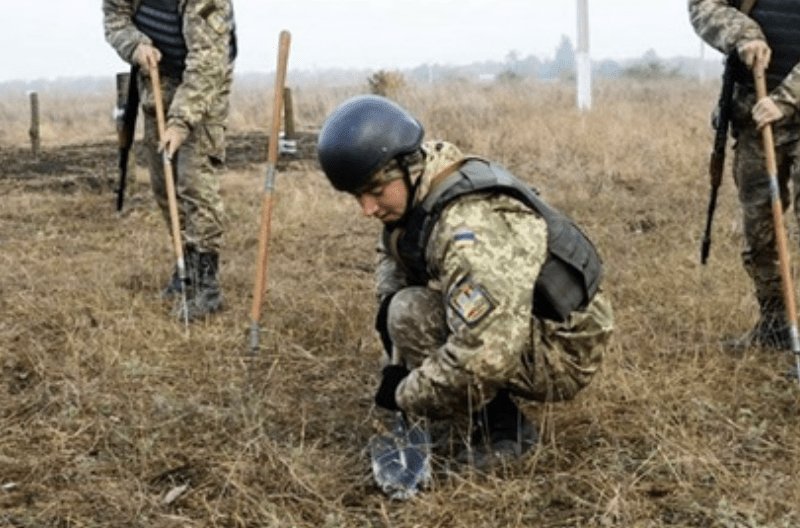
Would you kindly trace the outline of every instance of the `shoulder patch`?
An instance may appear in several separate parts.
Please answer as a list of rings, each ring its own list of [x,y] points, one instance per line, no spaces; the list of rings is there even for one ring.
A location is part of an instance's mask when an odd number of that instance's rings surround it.
[[[467,277],[455,286],[451,291],[449,295],[449,307],[462,319],[471,327],[476,324],[495,309],[496,303],[492,298],[484,286],[474,281],[471,277]]]
[[[198,13],[202,18],[206,19],[210,14],[216,10],[216,5],[214,0],[207,0],[201,3],[198,8]]]
[[[461,227],[456,230],[453,235],[453,242],[456,248],[465,248],[473,246],[476,241],[476,237],[475,233],[471,230],[465,227]]]
[[[228,29],[228,18],[225,13],[225,9],[217,5],[216,0],[207,0],[201,4],[198,10],[198,14],[219,34],[225,33]]]

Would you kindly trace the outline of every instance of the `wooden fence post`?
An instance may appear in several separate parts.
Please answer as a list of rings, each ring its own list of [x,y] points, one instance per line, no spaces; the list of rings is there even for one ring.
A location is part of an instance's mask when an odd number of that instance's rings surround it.
[[[295,126],[293,112],[293,107],[291,94],[291,90],[289,87],[285,87],[283,92],[284,118],[284,139],[293,139],[295,136]]]
[[[31,108],[31,123],[29,131],[30,141],[31,139],[31,146],[34,159],[38,160],[40,147],[40,128],[39,105],[38,96],[37,92],[29,92]]]

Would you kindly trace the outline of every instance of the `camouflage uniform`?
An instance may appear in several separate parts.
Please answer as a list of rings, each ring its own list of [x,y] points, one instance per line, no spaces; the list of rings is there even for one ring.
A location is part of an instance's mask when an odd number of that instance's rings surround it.
[[[751,113],[756,97],[752,75],[741,71],[737,77],[732,111],[731,130],[735,141],[734,176],[743,210],[743,222],[746,245],[742,253],[744,267],[754,282],[756,296],[761,309],[761,323],[767,326],[785,325],[781,283],[769,184],[761,133],[756,128]],[[800,116],[798,112],[800,98],[800,55],[789,63],[794,65],[787,74],[775,75],[772,61],[767,71],[769,96],[784,113],[782,120],[772,123],[781,199],[785,210],[790,201],[789,180],[793,188],[792,200],[796,217],[800,221],[800,145]],[[725,54],[733,52],[743,43],[754,40],[766,40],[776,57],[776,50],[754,18],[744,14],[731,6],[739,4],[723,0],[688,0],[688,6],[691,22],[698,35],[710,45]],[[772,0],[770,8],[782,10],[789,2],[781,5],[779,1]],[[757,3],[752,15],[756,16],[760,5],[763,9],[766,2]],[[796,29],[794,39],[800,41],[800,29]],[[795,8],[796,15],[800,15],[800,9]]]
[[[379,302],[391,296],[387,327],[393,346],[412,372],[396,388],[397,405],[405,411],[436,418],[465,415],[485,405],[504,389],[521,398],[542,401],[568,400],[589,382],[601,364],[603,347],[612,332],[613,318],[611,307],[601,291],[596,294],[585,310],[574,312],[561,323],[532,316],[532,289],[547,254],[547,224],[538,214],[514,198],[489,192],[463,196],[447,206],[433,230],[426,252],[428,265],[435,273],[426,286],[414,286],[400,263],[380,241],[376,283]],[[414,204],[420,203],[430,190],[434,176],[463,157],[455,146],[441,142],[424,143],[424,169],[415,185]]]
[[[178,76],[162,70],[162,86],[167,127],[176,126],[190,132],[174,159],[177,198],[183,243],[202,252],[218,252],[223,231],[224,208],[219,193],[218,170],[225,161],[225,123],[229,110],[229,97],[232,80],[232,63],[230,55],[233,17],[231,0],[178,0],[178,8],[182,16],[182,31],[187,50],[184,71]],[[151,40],[135,26],[133,17],[143,0],[103,0],[104,24],[106,39],[124,60],[132,64],[134,51],[139,44],[153,44]],[[158,136],[152,89],[146,72],[140,71],[138,81],[144,117],[144,140],[153,191],[167,223],[169,218],[162,157],[158,150]]]

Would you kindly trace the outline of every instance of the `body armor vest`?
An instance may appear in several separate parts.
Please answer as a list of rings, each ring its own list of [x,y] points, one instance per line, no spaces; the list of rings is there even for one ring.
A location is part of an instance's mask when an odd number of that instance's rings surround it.
[[[164,74],[174,78],[181,79],[185,66],[185,62],[188,51],[183,34],[183,23],[178,0],[143,0],[133,17],[134,25],[152,40],[154,45],[162,54],[160,68]],[[235,59],[237,54],[237,40],[235,30],[231,29],[229,58],[232,63]]]
[[[152,40],[153,44],[162,54],[160,68],[164,74],[174,78],[181,78],[185,67],[187,48],[183,35],[182,16],[178,8],[178,0],[142,0],[141,5],[134,15],[133,22],[138,29]]]
[[[796,0],[758,0],[749,16],[755,20],[761,28],[772,51],[770,63],[766,71],[767,90],[773,90],[786,76],[800,60],[800,3]],[[753,86],[752,74],[741,62],[737,72],[736,81]]]
[[[547,256],[536,282],[532,287],[534,315],[562,322],[573,311],[585,308],[596,292],[601,281],[602,264],[595,247],[574,223],[544,202],[532,189],[498,165],[478,158],[470,158],[464,165],[434,189],[421,204],[412,209],[402,227],[384,230],[384,241],[387,247],[400,261],[415,284],[424,285],[430,278],[425,253],[430,236],[445,207],[459,197],[470,193],[493,192],[508,195],[519,200],[540,214],[546,220],[548,231]]]

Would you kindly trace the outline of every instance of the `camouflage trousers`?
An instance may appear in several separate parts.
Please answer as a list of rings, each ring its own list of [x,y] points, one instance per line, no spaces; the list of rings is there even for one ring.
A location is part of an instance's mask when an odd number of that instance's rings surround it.
[[[770,190],[769,176],[766,169],[766,161],[761,133],[752,127],[737,129],[733,172],[742,209],[742,216],[745,244],[742,254],[743,266],[755,285],[755,293],[763,312],[783,305],[783,297]],[[800,214],[798,208],[800,204],[800,144],[795,140],[781,141],[785,135],[779,127],[775,127],[776,146],[775,150],[779,191],[784,212],[792,202],[796,220],[800,223]]]
[[[562,401],[571,399],[590,382],[602,362],[604,347],[613,331],[613,312],[610,304],[602,292],[598,292],[585,310],[572,313],[566,322],[531,318],[529,346],[513,359],[514,364],[505,388],[519,398],[540,402]],[[393,346],[408,367],[413,369],[421,365],[428,355],[436,352],[448,339],[449,332],[441,293],[425,287],[409,287],[397,292],[391,302],[387,323]],[[482,386],[480,372],[471,372],[475,386]]]
[[[184,246],[193,246],[200,252],[219,252],[223,232],[224,206],[219,193],[219,172],[223,161],[219,154],[222,150],[220,143],[224,141],[224,130],[222,126],[201,123],[195,126],[172,160],[181,234]],[[143,104],[144,128],[144,143],[147,164],[154,196],[168,226],[170,222],[163,156],[159,151],[157,120],[153,109]],[[164,81],[165,109],[171,99],[174,89],[165,77]]]

